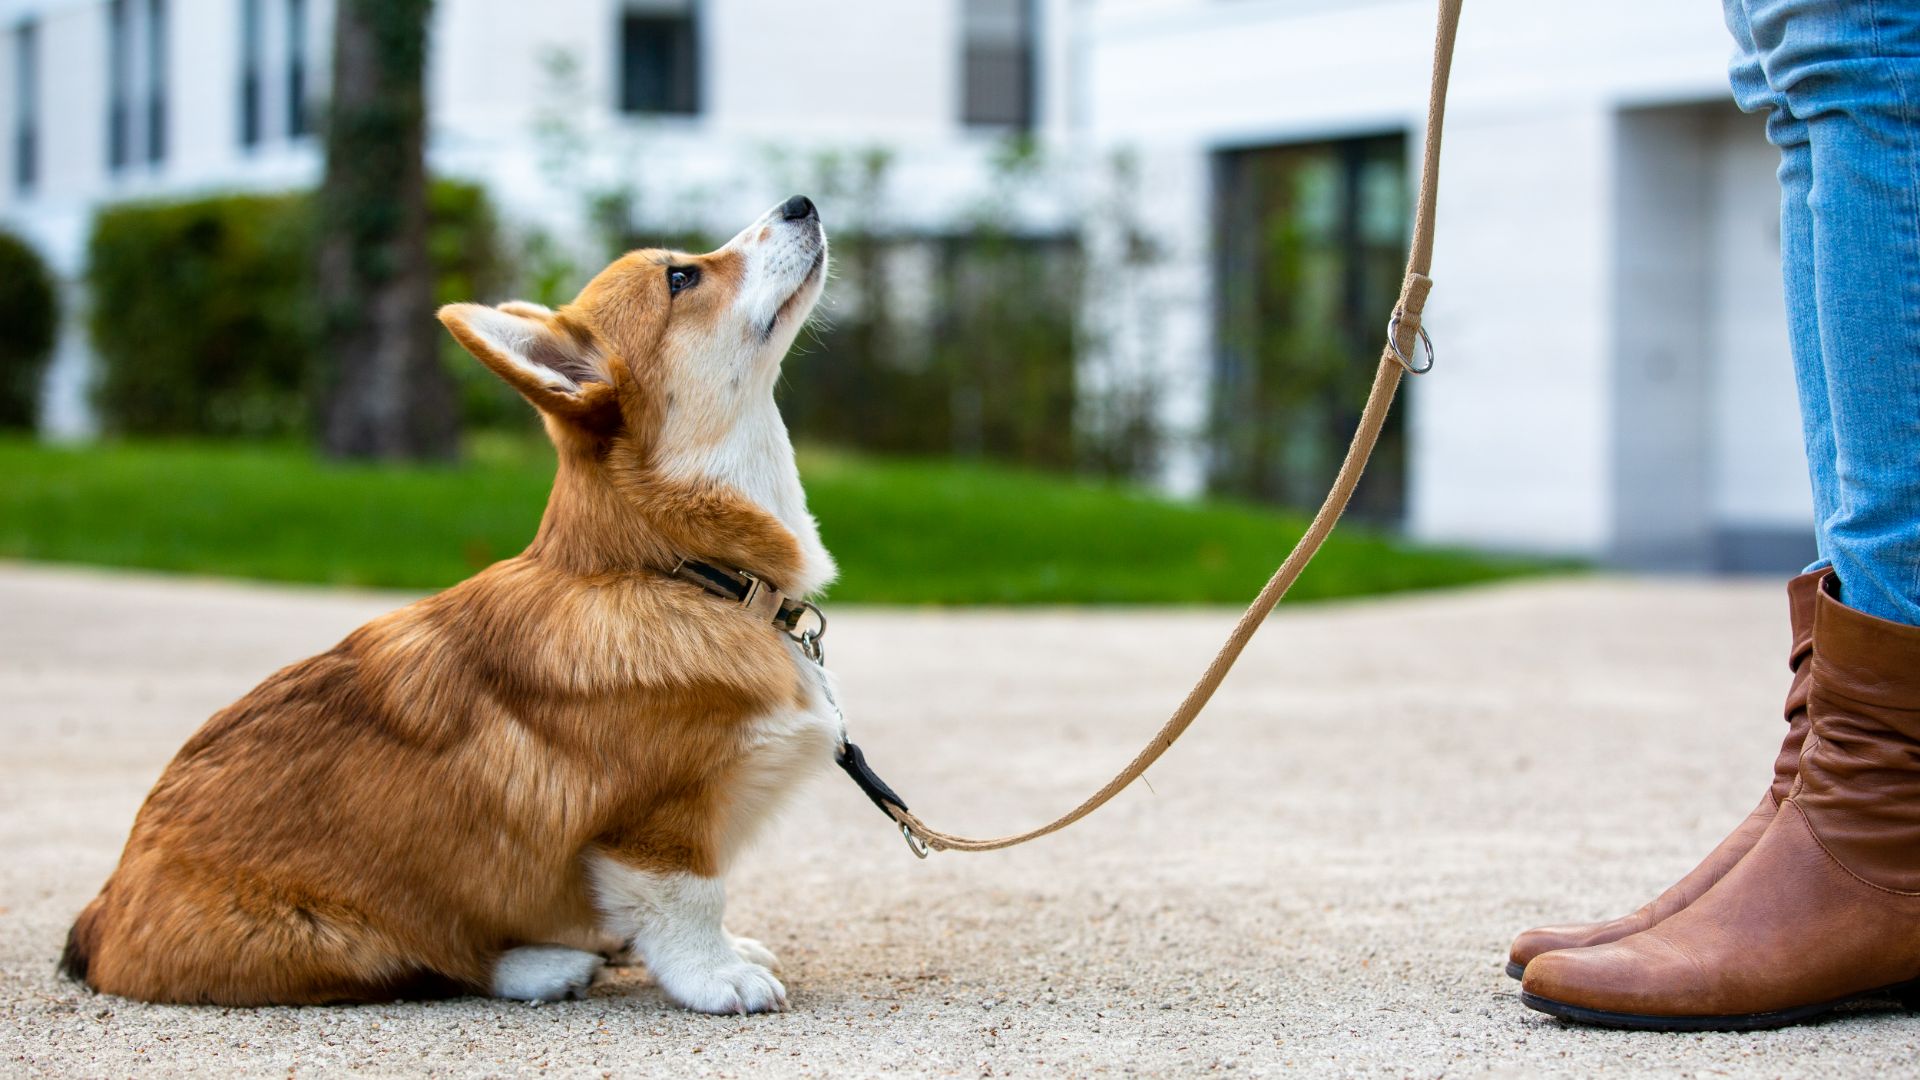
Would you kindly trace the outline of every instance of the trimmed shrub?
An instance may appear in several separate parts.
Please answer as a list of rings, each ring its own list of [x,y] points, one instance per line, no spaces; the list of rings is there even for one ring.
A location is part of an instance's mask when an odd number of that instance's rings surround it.
[[[91,302],[90,333],[102,367],[94,398],[105,428],[124,434],[268,437],[306,434],[312,428],[323,357],[314,282],[315,238],[311,197],[296,195],[227,195],[183,201],[127,204],[101,211],[90,239],[87,276]],[[501,276],[492,212],[481,188],[442,179],[432,184],[430,247],[443,293],[470,297],[490,291]]]
[[[35,426],[43,376],[56,339],[59,320],[58,296],[51,274],[42,259],[25,241],[9,233],[0,232],[0,429],[31,429]]]
[[[275,435],[303,430],[307,420],[309,381],[315,362],[316,326],[311,284],[312,240],[305,197],[234,195],[180,202],[123,205],[105,210],[97,217],[88,253],[92,340],[103,367],[95,398],[105,427],[126,434]]]

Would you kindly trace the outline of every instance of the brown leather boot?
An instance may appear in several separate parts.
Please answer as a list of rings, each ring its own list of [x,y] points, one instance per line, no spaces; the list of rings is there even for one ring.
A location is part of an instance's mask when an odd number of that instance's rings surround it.
[[[1519,980],[1531,960],[1544,952],[1602,944],[1648,929],[1689,905],[1722,877],[1755,845],[1777,812],[1780,802],[1787,797],[1798,772],[1801,744],[1807,728],[1809,658],[1813,648],[1813,615],[1819,580],[1829,572],[1823,569],[1792,578],[1787,587],[1792,636],[1789,664],[1792,676],[1784,708],[1788,729],[1776,760],[1771,784],[1754,810],[1694,868],[1652,901],[1630,914],[1604,922],[1548,926],[1524,931],[1511,943],[1506,973]]]
[[[1907,1001],[1920,991],[1920,628],[1880,620],[1842,605],[1829,576],[1817,595],[1809,714],[1811,726],[1801,757],[1799,781],[1758,843],[1725,877],[1691,905],[1651,929],[1613,943],[1541,955],[1525,971],[1522,998],[1530,1007],[1562,1017],[1610,1026],[1665,1030],[1739,1030],[1789,1025],[1858,999],[1886,995]]]

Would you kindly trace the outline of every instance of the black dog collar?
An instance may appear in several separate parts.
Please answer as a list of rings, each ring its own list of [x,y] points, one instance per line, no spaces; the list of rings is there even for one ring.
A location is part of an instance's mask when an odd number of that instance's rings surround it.
[[[672,576],[695,583],[711,593],[739,604],[785,633],[795,633],[808,610],[818,610],[805,602],[787,599],[777,588],[750,572],[728,569],[698,560],[682,560],[672,572]]]

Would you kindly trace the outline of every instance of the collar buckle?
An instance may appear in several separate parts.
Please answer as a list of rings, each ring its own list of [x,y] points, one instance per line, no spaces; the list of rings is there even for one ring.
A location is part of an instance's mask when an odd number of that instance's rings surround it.
[[[762,579],[748,571],[734,571],[745,579],[745,594],[740,600],[741,606],[760,621],[771,622],[776,620],[781,611],[783,597],[780,591],[770,586]]]
[[[776,587],[750,571],[728,568],[700,560],[682,558],[675,566],[670,576],[695,584],[710,593],[741,607],[757,620],[771,625],[797,642],[807,657],[818,664],[824,664],[823,640],[828,621],[817,605],[806,599],[789,599]],[[801,630],[801,622],[807,613],[813,614],[815,626]]]

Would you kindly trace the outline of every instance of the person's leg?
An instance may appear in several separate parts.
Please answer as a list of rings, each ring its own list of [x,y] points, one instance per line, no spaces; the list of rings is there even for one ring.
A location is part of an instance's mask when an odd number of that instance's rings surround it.
[[[1826,381],[1821,360],[1812,260],[1812,226],[1807,196],[1812,176],[1805,124],[1793,116],[1781,95],[1768,84],[1747,18],[1747,0],[1725,0],[1726,20],[1737,47],[1728,73],[1737,103],[1747,111],[1769,111],[1768,136],[1781,149],[1782,243],[1791,344],[1800,393],[1814,498],[1822,519],[1830,512],[1836,487],[1831,419],[1826,404]],[[1526,930],[1511,942],[1506,971],[1520,979],[1533,959],[1547,953],[1608,943],[1647,930],[1688,907],[1727,874],[1758,842],[1797,779],[1801,747],[1806,733],[1815,590],[1821,561],[1788,585],[1791,643],[1788,659],[1792,675],[1783,711],[1788,727],[1775,760],[1771,782],[1758,804],[1696,867],[1641,908],[1625,916],[1601,922],[1551,925]]]
[[[1920,5],[1873,0],[1846,4],[1803,0],[1757,0],[1747,5],[1766,80],[1784,99],[1792,124],[1802,127],[1811,179],[1805,190],[1811,228],[1809,259],[1783,213],[1783,247],[1792,297],[1795,262],[1811,271],[1825,409],[1807,403],[1819,394],[1802,362],[1802,396],[1815,489],[1821,557],[1835,567],[1845,603],[1872,616],[1920,626]],[[1789,178],[1791,153],[1782,168],[1783,186]],[[1805,350],[1794,327],[1796,357]]]
[[[1795,373],[1816,525],[1832,517],[1837,504],[1836,453],[1816,296],[1813,217],[1809,202],[1813,173],[1807,123],[1788,108],[1784,94],[1768,81],[1746,8],[1751,0],[1724,0],[1725,19],[1736,46],[1728,75],[1736,104],[1745,112],[1766,114],[1766,136],[1782,155],[1777,174],[1781,194],[1780,244],[1789,344]],[[1822,530],[1816,529],[1817,559],[1806,571],[1811,572],[1829,565]]]
[[[1767,81],[1806,128],[1814,295],[1834,454],[1832,499],[1818,526],[1834,571],[1822,578],[1815,605],[1807,734],[1793,787],[1759,841],[1719,883],[1684,910],[1646,931],[1600,946],[1547,953],[1526,967],[1522,998],[1532,1007],[1571,1019],[1626,1027],[1689,1030],[1779,1026],[1824,1013],[1839,1003],[1887,993],[1920,1004],[1920,350],[1920,5],[1873,0],[1749,0],[1745,7]]]

